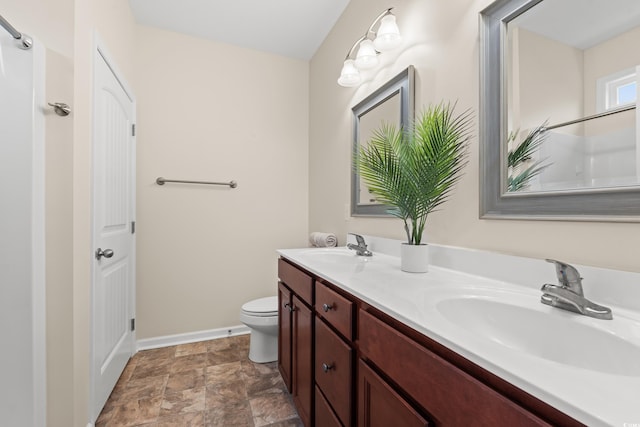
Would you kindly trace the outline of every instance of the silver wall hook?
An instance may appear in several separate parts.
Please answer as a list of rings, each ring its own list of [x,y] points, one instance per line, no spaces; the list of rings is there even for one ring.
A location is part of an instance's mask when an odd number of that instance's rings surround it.
[[[57,103],[48,103],[49,106],[53,107],[56,114],[60,116],[67,116],[70,114],[71,110],[70,106],[64,103],[60,103],[56,102]]]

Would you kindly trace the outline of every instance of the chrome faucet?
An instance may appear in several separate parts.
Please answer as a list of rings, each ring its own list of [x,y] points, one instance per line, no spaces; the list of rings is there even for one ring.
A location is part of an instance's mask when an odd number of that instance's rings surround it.
[[[373,256],[372,252],[368,250],[364,237],[358,234],[352,233],[348,233],[356,237],[357,244],[353,244],[351,243],[347,244],[347,248],[351,250],[355,250],[358,256]]]
[[[612,320],[612,314],[611,309],[594,303],[586,299],[584,296],[582,285],[582,279],[576,268],[563,262],[551,259],[545,261],[555,264],[556,274],[560,285],[544,284],[541,289],[544,293],[541,297],[541,303],[578,313],[583,315],[600,319]]]

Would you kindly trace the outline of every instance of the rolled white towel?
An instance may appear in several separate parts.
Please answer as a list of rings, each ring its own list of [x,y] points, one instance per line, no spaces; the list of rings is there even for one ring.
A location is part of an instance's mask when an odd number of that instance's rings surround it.
[[[312,232],[310,235],[309,240],[312,246],[317,247],[337,247],[337,238],[335,234],[331,233],[316,232]]]

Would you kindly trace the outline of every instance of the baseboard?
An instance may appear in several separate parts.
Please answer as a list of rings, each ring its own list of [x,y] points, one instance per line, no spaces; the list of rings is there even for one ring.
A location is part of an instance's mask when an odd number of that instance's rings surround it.
[[[136,345],[137,351],[171,346],[176,345],[229,337],[232,336],[242,335],[250,333],[249,327],[242,325],[223,328],[192,332],[181,334],[163,336],[137,340]]]

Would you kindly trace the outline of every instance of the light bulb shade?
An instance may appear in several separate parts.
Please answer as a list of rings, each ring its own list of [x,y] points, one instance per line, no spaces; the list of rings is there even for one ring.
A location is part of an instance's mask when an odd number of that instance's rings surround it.
[[[369,69],[375,67],[378,63],[377,53],[374,46],[373,42],[368,39],[364,39],[359,45],[358,52],[355,61],[355,65],[360,69]]]
[[[392,50],[398,47],[401,43],[402,39],[400,35],[399,29],[396,23],[396,16],[390,14],[383,17],[379,28],[376,34],[376,38],[373,42],[376,50],[383,52]]]
[[[354,60],[350,59],[346,59],[344,63],[340,76],[338,80],[338,84],[345,87],[353,87],[359,85],[361,82],[361,77],[359,72],[355,65]]]

